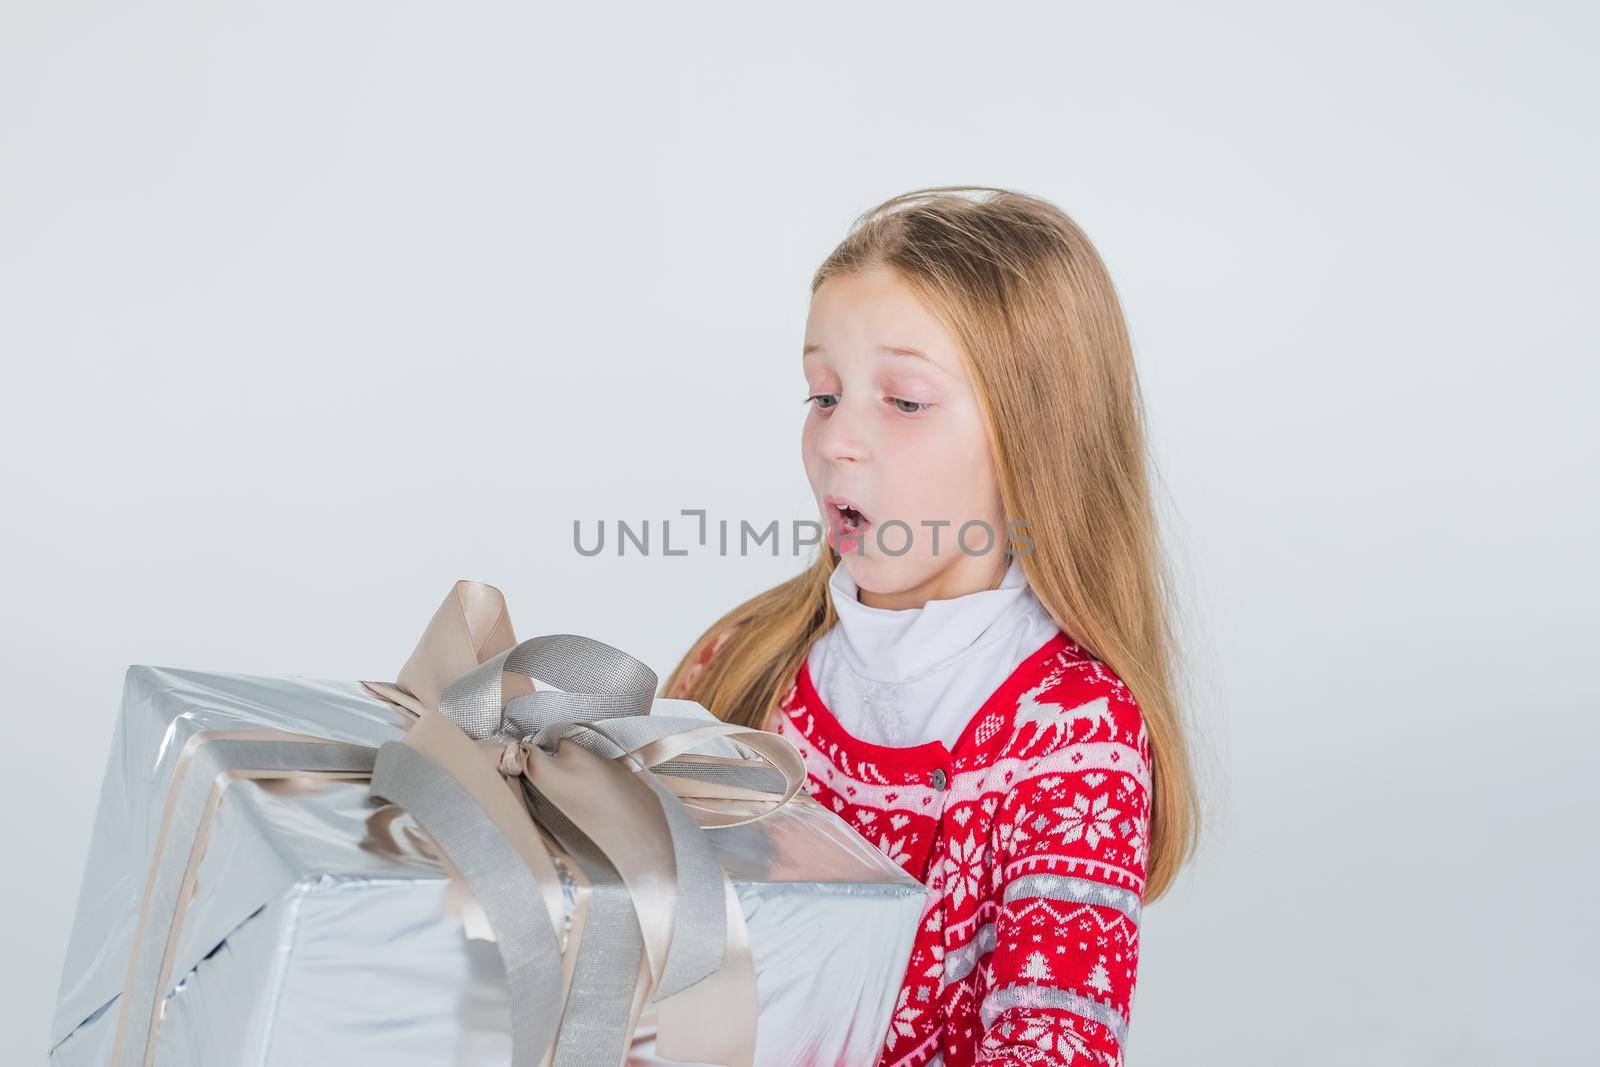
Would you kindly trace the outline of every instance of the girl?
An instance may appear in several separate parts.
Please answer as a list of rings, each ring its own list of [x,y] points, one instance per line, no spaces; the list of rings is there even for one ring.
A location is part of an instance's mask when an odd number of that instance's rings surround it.
[[[723,719],[772,729],[794,742],[807,760],[808,790],[929,888],[925,910],[879,1061],[881,1067],[1122,1063],[1135,982],[1142,906],[1163,894],[1195,848],[1197,820],[1189,757],[1171,684],[1171,643],[1146,467],[1141,403],[1125,322],[1105,268],[1085,235],[1054,205],[1018,192],[952,186],[903,194],[868,212],[814,274],[802,358],[808,394],[801,457],[829,537],[807,571],[733,609],[706,630],[664,684],[663,695],[697,700]]]

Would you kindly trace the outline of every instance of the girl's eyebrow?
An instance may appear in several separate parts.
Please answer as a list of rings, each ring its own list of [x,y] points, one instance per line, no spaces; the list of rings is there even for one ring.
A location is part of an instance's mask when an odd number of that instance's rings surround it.
[[[886,354],[897,355],[915,358],[926,362],[935,369],[939,369],[932,359],[920,350],[911,347],[880,345],[877,350]]]
[[[950,382],[956,382],[960,381],[952,373],[923,352],[914,348],[899,346],[879,345],[879,351],[887,355],[915,359],[933,375],[935,379]]]
[[[923,352],[915,348],[903,346],[879,345],[877,350],[885,354],[915,358],[923,361],[936,370],[942,371],[938,364]],[[821,351],[823,347],[819,341],[806,344],[803,349],[803,357],[812,353]]]

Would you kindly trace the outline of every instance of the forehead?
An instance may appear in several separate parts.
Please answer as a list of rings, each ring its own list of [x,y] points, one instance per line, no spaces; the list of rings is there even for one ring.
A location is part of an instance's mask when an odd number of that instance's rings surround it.
[[[813,295],[807,319],[805,342],[808,360],[824,358],[833,363],[877,357],[912,368],[926,361],[886,350],[898,348],[920,351],[935,368],[957,378],[965,378],[956,342],[938,319],[896,272],[879,266],[860,273],[837,275],[824,282]]]

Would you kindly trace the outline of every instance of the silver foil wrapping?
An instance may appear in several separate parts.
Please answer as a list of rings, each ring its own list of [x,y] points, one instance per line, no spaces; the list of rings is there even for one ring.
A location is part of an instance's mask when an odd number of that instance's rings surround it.
[[[226,791],[182,926],[154,1057],[161,1067],[302,1065],[469,1067],[510,1064],[509,1008],[499,957],[466,889],[447,875],[426,838],[402,811],[369,799],[366,783],[293,779],[277,782],[237,782]],[[876,1060],[923,908],[925,888],[804,793],[765,820],[708,833],[739,897],[752,940],[760,1009],[757,1065],[872,1064]],[[273,678],[134,665],[129,669],[63,971],[50,1042],[53,1067],[100,1066],[110,1054],[134,928],[175,760],[188,738],[201,731],[261,726],[373,746],[400,736],[405,715],[351,681]],[[666,1063],[654,1055],[654,1026],[648,1008],[632,1041],[628,1064]],[[709,715],[696,703],[656,700],[660,713]]]

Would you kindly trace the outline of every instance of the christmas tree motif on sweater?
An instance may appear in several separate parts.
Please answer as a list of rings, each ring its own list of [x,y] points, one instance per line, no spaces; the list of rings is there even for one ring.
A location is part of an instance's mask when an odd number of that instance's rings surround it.
[[[1047,982],[1053,980],[1054,976],[1043,953],[1038,950],[1029,955],[1021,971],[1022,976],[1031,980],[1043,981]]]
[[[1085,981],[1086,985],[1102,994],[1109,993],[1112,987],[1106,969],[1103,956],[1101,961],[1097,962],[1089,976]]]

